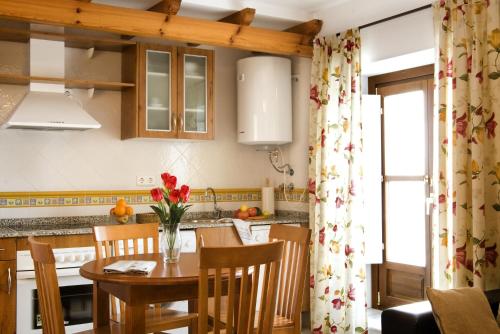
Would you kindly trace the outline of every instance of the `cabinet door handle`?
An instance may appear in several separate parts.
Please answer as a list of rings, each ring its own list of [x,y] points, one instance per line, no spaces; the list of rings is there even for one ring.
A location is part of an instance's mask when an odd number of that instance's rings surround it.
[[[9,266],[8,271],[8,293],[10,296],[11,292],[12,279],[11,276],[11,270]]]
[[[177,129],[177,119],[176,117],[172,117],[172,131],[176,131]]]
[[[0,251],[6,251],[6,249],[4,248],[0,248]]]

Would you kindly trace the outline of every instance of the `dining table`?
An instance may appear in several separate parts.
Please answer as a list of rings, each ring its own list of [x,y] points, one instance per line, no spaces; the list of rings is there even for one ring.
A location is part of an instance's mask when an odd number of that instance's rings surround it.
[[[125,302],[125,332],[130,334],[145,333],[145,313],[146,305],[153,304],[189,300],[189,312],[197,312],[197,308],[199,269],[199,258],[197,253],[182,253],[177,263],[165,263],[163,254],[158,253],[151,254],[141,254],[111,257],[91,261],[84,264],[80,269],[80,276],[93,281],[93,324],[94,328],[108,325],[110,320],[109,308],[110,304],[109,298],[110,294]],[[156,266],[148,275],[105,273],[104,267],[120,260],[156,261]],[[214,272],[209,274],[209,295],[213,293],[213,282]],[[196,334],[196,325],[189,331]],[[239,280],[237,276],[237,285],[239,285]],[[224,282],[222,287],[224,293]]]

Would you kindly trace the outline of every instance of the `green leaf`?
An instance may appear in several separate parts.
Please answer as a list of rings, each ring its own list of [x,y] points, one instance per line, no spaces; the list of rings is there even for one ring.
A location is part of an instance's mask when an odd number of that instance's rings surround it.
[[[356,327],[355,330],[356,333],[364,333],[366,330],[362,327]]]
[[[500,72],[493,72],[489,74],[488,73],[488,77],[493,80],[495,80],[499,78],[500,76]]]
[[[476,245],[480,244],[481,242],[482,241],[477,238],[473,237],[472,236],[472,240],[471,238],[473,244]]]
[[[468,81],[469,77],[468,74],[464,74],[460,76],[459,79],[463,80],[464,81]]]
[[[163,213],[161,209],[155,206],[150,206],[156,214],[160,217],[162,217]]]

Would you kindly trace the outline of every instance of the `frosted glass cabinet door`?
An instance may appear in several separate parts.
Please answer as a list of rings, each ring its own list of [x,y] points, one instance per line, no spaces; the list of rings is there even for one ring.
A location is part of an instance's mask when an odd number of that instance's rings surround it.
[[[143,66],[144,70],[143,104],[142,113],[143,124],[141,127],[144,131],[143,136],[150,137],[159,137],[170,138],[175,137],[177,133],[175,109],[176,105],[175,69],[176,65],[175,60],[176,56],[170,47],[156,46],[145,45],[142,53],[144,62]]]
[[[189,49],[180,49],[178,58],[180,63],[179,70],[182,71],[182,79],[180,83],[179,92],[180,106],[179,111],[180,115],[180,138],[197,139],[213,139],[213,133],[212,91],[213,65],[213,51],[209,50]]]

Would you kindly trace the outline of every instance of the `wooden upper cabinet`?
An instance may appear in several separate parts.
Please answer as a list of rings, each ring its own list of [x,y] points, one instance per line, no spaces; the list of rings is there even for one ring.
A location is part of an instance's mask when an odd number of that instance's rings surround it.
[[[142,137],[149,138],[208,139],[213,139],[213,50],[178,48],[171,46],[147,44],[138,44],[123,51],[122,74],[123,79],[131,80],[136,83],[136,87],[125,89],[122,93],[122,139]]]
[[[189,139],[213,139],[213,119],[213,70],[214,66],[213,54],[213,50],[207,50],[188,48],[178,48],[178,69],[179,73],[178,94],[178,111],[180,123],[179,130],[179,137]]]

